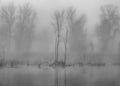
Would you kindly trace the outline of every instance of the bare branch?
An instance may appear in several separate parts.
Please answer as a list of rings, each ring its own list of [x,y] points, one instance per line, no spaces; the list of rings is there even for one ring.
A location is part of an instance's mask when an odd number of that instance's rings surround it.
[[[69,24],[74,24],[76,17],[76,9],[72,7],[69,7],[67,10],[67,20]]]
[[[13,3],[10,3],[6,6],[2,6],[0,10],[0,17],[3,22],[4,20],[4,23],[11,23],[11,24],[15,21],[16,15],[16,11],[15,7]]]

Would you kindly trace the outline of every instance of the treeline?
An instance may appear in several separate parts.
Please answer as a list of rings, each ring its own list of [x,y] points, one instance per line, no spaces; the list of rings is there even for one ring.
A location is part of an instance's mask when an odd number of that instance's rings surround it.
[[[69,64],[70,60],[74,62],[70,63],[71,64],[76,64],[76,63],[81,65],[85,64],[96,65],[115,64],[119,64],[120,62],[120,53],[119,55],[120,49],[120,42],[119,37],[120,37],[119,33],[120,29],[119,30],[120,20],[120,16],[119,9],[117,6],[111,4],[105,5],[104,5],[100,7],[100,22],[96,23],[94,26],[94,31],[92,35],[94,35],[94,37],[90,37],[90,35],[88,31],[89,27],[87,27],[87,18],[86,14],[78,14],[76,9],[73,7],[69,7],[65,9],[61,10],[55,10],[51,18],[52,19],[52,23],[51,25],[53,29],[54,27],[54,43],[55,41],[54,57],[55,57],[52,65],[61,65],[65,66]],[[15,58],[16,60],[15,60],[18,64],[17,60],[24,58],[29,57],[30,51],[31,51],[32,41],[33,41],[35,32],[37,15],[38,15],[35,9],[33,9],[32,5],[28,4],[25,4],[20,6],[16,6],[12,3],[10,3],[6,5],[2,5],[0,8],[0,52],[1,62],[5,61],[9,58],[11,58],[11,53]],[[59,62],[60,55],[61,45],[63,46],[62,49],[64,52],[64,60],[60,61]],[[13,52],[12,51],[13,48]]]
[[[120,17],[119,8],[116,6],[111,4],[107,4],[100,7],[100,20],[99,22],[95,24],[93,33],[94,37],[90,37],[89,33],[88,31],[89,27],[86,27],[87,20],[87,16],[84,14],[80,14],[78,15],[76,11],[77,10],[72,7],[70,7],[66,9],[60,10],[55,11],[53,19],[54,21],[53,25],[55,29],[56,33],[55,50],[55,63],[59,63],[58,59],[59,57],[59,47],[62,41],[64,45],[64,60],[62,63],[65,65],[67,61],[71,59],[74,60],[73,58],[77,58],[76,59],[72,64],[76,63],[81,65],[86,64],[93,65],[97,65],[116,64],[120,64],[120,53],[119,55],[120,49],[120,39],[119,41],[120,33]]]
[[[2,5],[0,8],[0,52],[1,50],[0,54],[1,60],[4,61],[10,58],[13,58],[10,56],[13,56],[17,58],[17,59],[22,58],[22,55],[26,54],[27,56],[30,51],[31,46],[34,35],[35,27],[36,26],[35,22],[37,14],[36,12],[29,3],[21,5],[22,6],[16,6],[12,3],[10,3],[6,5]],[[13,49],[15,50],[12,50]]]

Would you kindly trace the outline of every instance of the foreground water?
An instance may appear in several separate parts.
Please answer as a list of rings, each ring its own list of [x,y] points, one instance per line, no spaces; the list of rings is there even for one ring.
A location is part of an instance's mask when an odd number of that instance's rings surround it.
[[[55,68],[47,66],[42,66],[44,67],[39,68],[36,66],[20,66],[22,67],[14,68],[4,68],[0,69],[0,85],[3,86],[56,86],[54,85],[63,86],[97,86],[120,86],[120,67],[118,66],[112,66],[94,67],[88,66],[78,67],[80,66],[68,67],[64,68],[60,67]],[[57,81],[57,85],[56,83]]]

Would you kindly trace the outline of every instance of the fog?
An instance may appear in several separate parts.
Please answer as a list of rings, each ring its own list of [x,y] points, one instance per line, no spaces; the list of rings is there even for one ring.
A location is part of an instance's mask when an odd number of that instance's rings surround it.
[[[100,8],[105,5],[110,4],[117,6],[119,9],[119,0],[105,0],[107,1],[101,0],[90,0],[92,1],[84,0],[68,0],[70,1],[64,0],[54,0],[50,1],[46,0],[16,0],[1,0],[1,7],[5,5],[6,6],[11,3],[15,5],[17,10],[19,9],[19,6],[23,7],[22,6],[25,4],[29,3],[33,9],[36,13],[37,14],[36,18],[34,22],[33,36],[31,41],[32,41],[29,50],[30,48],[30,52],[39,53],[48,53],[53,54],[52,57],[54,56],[55,48],[55,34],[54,26],[51,24],[54,22],[53,17],[54,12],[57,10],[62,11],[62,10],[66,10],[70,7],[73,7],[76,11],[76,18],[77,18],[82,15],[85,14],[86,20],[85,24],[83,27],[84,30],[85,28],[84,34],[86,34],[86,38],[87,44],[86,46],[89,46],[89,43],[94,46],[94,51],[98,52],[101,47],[101,43],[97,33],[96,34],[96,29],[98,25],[101,21],[100,16],[101,16],[101,12]],[[63,58],[64,48],[64,43],[61,42],[59,46],[60,46],[59,52],[63,54],[60,54],[60,58]],[[14,38],[11,44],[11,52],[14,53],[15,51],[15,41]],[[70,40],[75,39],[78,37],[78,40],[83,38],[79,38],[81,37],[76,35],[79,34],[77,30],[74,33],[75,30],[70,33],[72,34],[76,34],[75,38],[69,38],[72,39]],[[79,48],[75,53],[77,53],[77,51],[80,55],[79,50],[80,49],[78,46],[82,43],[78,43],[76,40],[72,41],[74,42],[79,44],[72,44],[75,45]],[[115,45],[118,45],[119,42],[118,37],[119,39],[119,35],[114,39],[117,41]],[[117,51],[117,46],[114,46],[115,51]],[[80,28],[79,23],[77,27],[76,25],[75,28]],[[89,49],[87,49],[87,52],[91,50]],[[65,28],[67,27],[63,25],[64,29]],[[71,49],[74,50],[74,49],[75,48]],[[12,27],[15,28],[17,27]],[[73,57],[68,57],[71,58]],[[70,42],[69,44],[71,44]],[[82,44],[81,46],[83,46]],[[63,32],[64,34],[64,31]]]
[[[0,86],[120,86],[119,80],[120,78],[119,68],[120,62],[120,18],[120,0],[0,0]]]

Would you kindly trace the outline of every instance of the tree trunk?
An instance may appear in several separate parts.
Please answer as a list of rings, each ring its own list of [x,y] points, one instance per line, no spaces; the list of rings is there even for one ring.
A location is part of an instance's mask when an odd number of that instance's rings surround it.
[[[67,47],[68,43],[68,31],[67,29],[66,34],[64,41],[65,52],[64,57],[64,64],[66,65],[67,56],[67,52],[68,46]]]
[[[55,42],[55,64],[59,63],[58,62],[59,54],[59,31],[56,39]]]
[[[64,65],[66,65],[67,53],[67,43],[63,44],[65,45],[65,49],[64,60]]]

